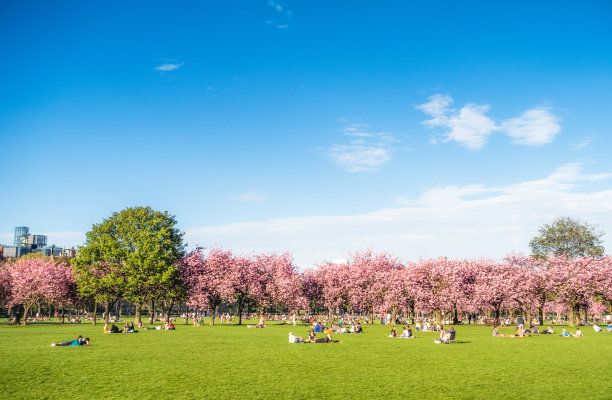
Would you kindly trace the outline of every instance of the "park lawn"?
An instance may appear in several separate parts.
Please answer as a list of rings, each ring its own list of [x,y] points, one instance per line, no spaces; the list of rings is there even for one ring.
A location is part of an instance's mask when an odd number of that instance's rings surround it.
[[[35,323],[24,328],[0,323],[0,389],[4,399],[68,398],[86,399],[137,398],[294,398],[298,399],[325,398],[421,398],[472,399],[477,398],[612,399],[612,333],[596,333],[589,327],[584,328],[585,338],[565,338],[558,336],[562,327],[555,325],[555,335],[544,335],[525,338],[492,338],[490,328],[479,326],[457,326],[458,344],[445,345],[432,343],[437,333],[417,333],[418,339],[388,338],[390,326],[365,325],[363,334],[333,335],[343,343],[329,344],[288,344],[288,331],[306,337],[308,328],[270,324],[267,329],[255,329],[229,324],[195,327],[178,322],[176,331],[145,330],[135,334],[102,334],[102,324],[66,325]],[[50,347],[50,343],[74,339],[79,334],[92,338],[90,347]],[[513,328],[502,328],[500,333],[512,333]]]

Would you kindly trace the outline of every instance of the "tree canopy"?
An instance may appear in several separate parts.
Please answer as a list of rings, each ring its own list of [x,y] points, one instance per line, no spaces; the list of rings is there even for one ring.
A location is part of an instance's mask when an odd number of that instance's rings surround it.
[[[562,217],[557,219],[551,224],[546,224],[539,228],[539,235],[533,238],[530,242],[530,247],[532,251],[532,255],[537,258],[546,258],[550,256],[566,256],[572,258],[584,256],[597,257],[601,257],[604,253],[604,249],[601,238],[604,233],[599,231],[593,226],[568,217]]]
[[[155,211],[149,207],[135,207],[116,212],[99,224],[94,224],[91,231],[87,232],[85,245],[80,250],[79,256],[75,261],[75,271],[82,294],[94,296],[98,301],[113,301],[120,297],[125,297],[140,306],[148,297],[160,292],[160,287],[172,286],[176,281],[177,271],[176,265],[184,254],[183,233],[176,229],[176,219],[167,212]]]

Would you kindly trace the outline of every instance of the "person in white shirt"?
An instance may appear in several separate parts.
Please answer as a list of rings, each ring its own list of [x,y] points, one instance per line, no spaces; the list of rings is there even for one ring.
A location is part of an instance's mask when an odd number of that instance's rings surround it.
[[[289,343],[301,343],[303,342],[303,338],[298,336],[294,336],[292,332],[289,332]]]
[[[602,330],[602,328],[597,324],[593,325],[593,327],[594,331],[599,332],[603,331]]]

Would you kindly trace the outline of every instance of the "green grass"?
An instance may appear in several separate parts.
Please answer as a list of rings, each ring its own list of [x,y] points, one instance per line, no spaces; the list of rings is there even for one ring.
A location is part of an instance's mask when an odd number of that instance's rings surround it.
[[[364,325],[365,334],[333,335],[344,342],[335,344],[289,344],[286,339],[289,331],[306,337],[306,326],[291,327],[270,324],[267,329],[249,329],[244,326],[224,325],[193,327],[178,322],[176,331],[142,331],[136,334],[102,334],[102,326],[81,325],[32,324],[24,328],[0,324],[0,388],[3,399],[84,398],[137,398],[319,398],[419,398],[472,399],[477,398],[612,399],[612,333],[595,333],[590,327],[584,328],[585,338],[561,338],[559,326],[554,336],[544,335],[525,338],[492,338],[490,328],[475,326],[457,326],[459,344],[445,345],[432,344],[437,333],[420,333],[415,340],[387,338],[390,327]],[[79,334],[92,338],[90,347],[50,347],[51,343],[72,339]],[[503,328],[501,333],[511,333],[513,328]]]

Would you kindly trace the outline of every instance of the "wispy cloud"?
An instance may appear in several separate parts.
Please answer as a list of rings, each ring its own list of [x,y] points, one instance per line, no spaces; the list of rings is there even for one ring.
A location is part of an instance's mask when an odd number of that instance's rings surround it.
[[[581,190],[582,183],[612,178],[611,173],[585,174],[579,164],[568,164],[559,167],[548,176],[538,180],[520,182],[503,186],[490,186],[479,184],[433,188],[425,191],[415,198],[410,197],[399,199],[398,207],[382,209],[362,214],[282,218],[256,222],[245,222],[186,230],[186,238],[189,243],[205,245],[218,245],[241,252],[264,251],[292,251],[298,264],[305,267],[319,261],[346,257],[347,252],[374,246],[379,251],[390,251],[399,257],[416,260],[422,257],[489,257],[500,258],[512,250],[529,252],[528,242],[537,232],[537,228],[559,216],[572,216],[597,225],[605,232],[612,231],[612,190]]]
[[[572,147],[575,150],[579,150],[590,146],[593,141],[591,138],[588,138],[578,143],[573,144]]]
[[[551,113],[549,109],[545,107],[539,107],[525,111],[521,116],[515,118],[509,119],[502,123],[501,130],[509,136],[513,138],[514,143],[526,145],[542,145],[552,142],[554,138],[561,130],[558,117]]]
[[[399,141],[393,135],[387,132],[370,132],[368,124],[351,124],[341,130],[344,135],[352,138],[345,144],[335,144],[329,147],[327,154],[330,158],[348,172],[365,172],[377,170],[391,160],[392,144]]]
[[[285,7],[280,1],[274,0],[269,0],[267,3],[269,7],[276,11],[277,20],[270,19],[266,21],[266,24],[273,25],[278,29],[285,29],[290,28],[289,21],[293,15],[293,12]]]
[[[232,199],[238,201],[248,203],[256,203],[261,202],[269,198],[269,194],[253,190],[248,190],[242,193],[232,196]]]
[[[184,62],[177,63],[175,62],[173,63],[165,63],[155,67],[155,70],[160,71],[172,71],[178,69],[184,65]]]
[[[560,119],[546,107],[538,107],[525,111],[518,117],[505,120],[498,124],[485,115],[490,109],[490,105],[467,104],[457,110],[450,107],[453,103],[453,98],[449,95],[436,94],[428,98],[428,102],[415,107],[432,118],[421,123],[430,128],[444,128],[445,130],[442,134],[442,142],[454,141],[467,148],[474,150],[481,149],[486,143],[489,137],[496,131],[504,133],[513,139],[513,143],[522,145],[537,146],[552,142],[554,138],[561,130],[559,123]],[[437,139],[433,138],[431,143],[438,143]]]

